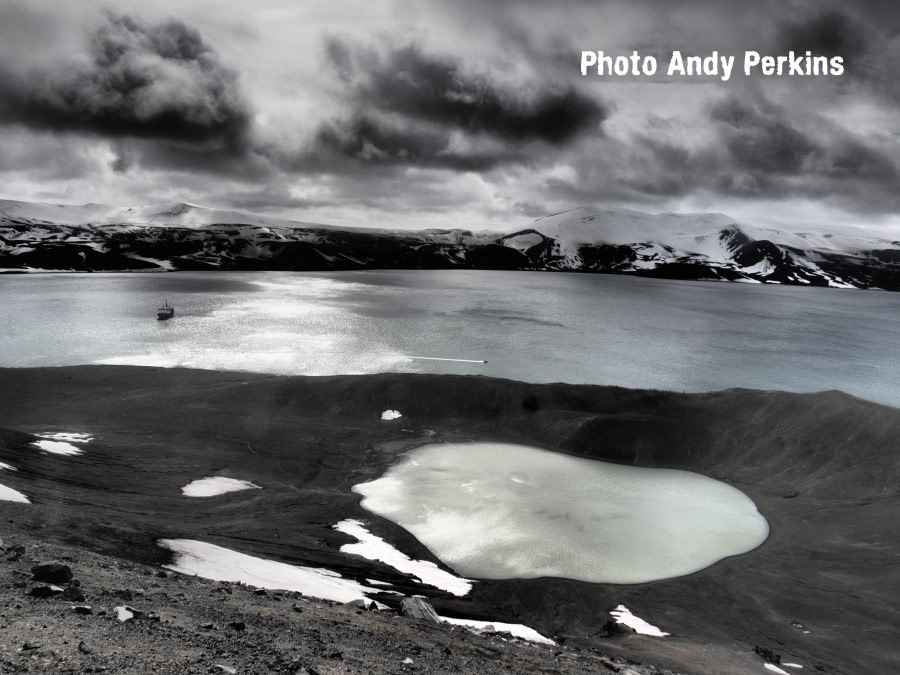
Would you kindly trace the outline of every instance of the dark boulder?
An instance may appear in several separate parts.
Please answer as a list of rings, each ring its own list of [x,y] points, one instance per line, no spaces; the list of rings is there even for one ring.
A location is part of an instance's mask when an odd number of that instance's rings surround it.
[[[38,598],[45,598],[61,594],[65,591],[63,589],[55,586],[36,586],[29,591],[27,595]]]
[[[82,590],[75,586],[70,586],[65,589],[61,595],[63,599],[76,602],[81,602],[85,600],[85,596]]]
[[[31,568],[32,575],[35,580],[51,584],[66,583],[72,579],[73,575],[71,568],[67,565],[58,561],[51,561],[36,565]]]
[[[774,664],[780,664],[781,660],[780,655],[775,653],[771,650],[764,647],[757,646],[754,647],[753,652],[763,657],[767,661]]]

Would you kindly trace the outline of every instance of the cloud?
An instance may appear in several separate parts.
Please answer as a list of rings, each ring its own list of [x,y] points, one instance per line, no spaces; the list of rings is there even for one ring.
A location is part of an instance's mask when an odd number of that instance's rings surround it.
[[[854,58],[867,51],[867,42],[863,27],[850,17],[842,12],[833,10],[819,13],[800,21],[789,21],[781,28],[780,41],[783,49],[798,52],[811,51],[814,55],[841,56],[852,66]]]
[[[864,138],[829,120],[806,111],[793,117],[787,109],[775,105],[758,95],[751,101],[731,96],[711,106],[709,116],[715,125],[728,153],[719,166],[707,171],[708,175],[719,175],[719,180],[711,184],[724,193],[755,197],[801,197],[833,200],[860,212],[880,207],[895,208],[899,201],[896,189],[900,174],[889,152],[875,147],[871,139]]]
[[[596,133],[609,114],[605,106],[571,86],[554,87],[538,85],[516,88],[502,84],[500,76],[469,72],[460,60],[426,53],[415,44],[393,50],[382,56],[373,50],[358,49],[332,37],[324,47],[330,65],[345,89],[350,113],[323,125],[318,134],[316,146],[327,154],[335,153],[366,163],[409,164],[419,166],[437,166],[465,171],[484,170],[506,161],[521,161],[528,153],[527,144],[539,144],[555,148],[565,147],[581,134]]]
[[[103,170],[111,156],[106,148],[97,144],[91,144],[77,137],[58,138],[45,135],[22,128],[17,128],[0,135],[0,171],[3,175],[3,184],[6,189],[14,177],[20,179],[27,176],[36,181],[43,182],[61,181],[66,182],[77,179],[82,176]]]
[[[804,168],[805,160],[819,149],[808,137],[790,124],[770,106],[749,104],[734,97],[730,97],[713,105],[710,112],[710,119],[718,125],[719,131],[737,166],[744,169],[779,174],[796,174]]]
[[[358,54],[366,60],[357,59],[355,71],[364,69],[354,87],[353,95],[357,104],[396,113],[404,117],[456,128],[469,133],[487,135],[513,141],[538,140],[561,146],[583,130],[594,129],[606,116],[606,110],[595,101],[569,87],[559,89],[543,87],[525,93],[507,90],[487,77],[466,73],[458,61],[427,54],[414,44],[389,53],[385,59],[372,60],[370,54]],[[347,73],[347,48],[338,64],[339,72]]]
[[[116,13],[97,13],[104,1],[0,0],[0,167],[8,191],[70,201],[112,201],[126,205],[177,198],[334,222],[371,223],[373,218],[437,226],[530,216],[587,203],[657,210],[745,205],[767,215],[777,211],[773,204],[804,200],[859,213],[900,212],[897,169],[900,164],[900,77],[900,14],[891,0],[813,0],[744,2],[715,0],[566,0],[552,5],[531,0],[431,0],[414,4],[375,0],[364,7],[298,7],[294,0],[268,0],[264,11],[233,0],[218,3],[214,12],[175,0],[120,0]],[[663,64],[672,48],[691,54],[806,51],[844,56],[848,71],[841,77],[800,77],[665,78],[581,77],[578,62],[581,49],[654,54]]]
[[[317,157],[326,157],[329,165],[321,167],[333,170],[338,169],[340,158],[356,160],[360,163],[399,166],[412,166],[449,169],[457,171],[484,171],[505,162],[513,161],[518,157],[514,151],[498,147],[493,151],[480,147],[455,147],[451,135],[446,129],[417,125],[413,123],[362,115],[325,123],[317,133],[315,143]],[[489,140],[483,145],[492,146]]]
[[[196,30],[174,19],[150,25],[130,16],[106,11],[103,22],[90,34],[88,53],[84,58],[17,70],[10,63],[0,69],[0,120],[39,129],[61,132],[86,132],[102,136],[158,139],[219,148],[240,148],[250,126],[250,107],[240,90],[237,74],[221,63],[217,55]]]
[[[334,205],[334,200],[322,198],[313,198],[296,196],[289,185],[280,183],[251,190],[231,190],[212,196],[213,203],[235,209],[261,213],[271,212],[300,211],[318,207]]]
[[[701,194],[715,206],[715,199],[763,203],[775,200],[810,200],[858,213],[870,213],[900,209],[900,196],[895,189],[900,180],[896,155],[896,141],[849,130],[839,121],[803,108],[782,106],[755,91],[719,96],[701,107],[692,117],[665,119],[650,113],[642,120],[635,120],[626,133],[616,128],[605,137],[579,146],[580,152],[569,155],[570,173],[549,175],[542,183],[528,183],[529,200],[567,200],[571,203],[591,203],[599,200],[640,205],[684,200]]]

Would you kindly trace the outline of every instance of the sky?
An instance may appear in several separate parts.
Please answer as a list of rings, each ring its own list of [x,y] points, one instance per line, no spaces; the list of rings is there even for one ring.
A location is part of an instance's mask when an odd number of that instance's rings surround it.
[[[900,11],[893,1],[836,2],[828,0],[563,0],[549,3],[532,0],[168,0],[118,1],[0,0],[0,197],[32,201],[130,206],[181,201],[329,224],[402,228],[501,228],[580,206],[680,212],[723,212],[745,222],[801,229],[863,228],[900,234]],[[795,52],[843,58],[843,75],[744,76],[741,63],[747,50],[774,56]],[[581,75],[581,55],[584,50],[626,56],[635,51],[658,58],[659,70],[652,76]],[[730,80],[717,75],[671,76],[665,72],[673,49],[686,56],[733,55],[737,61]]]

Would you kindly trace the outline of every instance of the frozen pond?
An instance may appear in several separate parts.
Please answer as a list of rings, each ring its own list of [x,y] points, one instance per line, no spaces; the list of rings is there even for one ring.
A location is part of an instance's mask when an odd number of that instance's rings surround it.
[[[689,574],[727,557],[753,550],[768,537],[768,525],[751,499],[735,488],[702,475],[685,471],[620,466],[523,446],[493,443],[433,444],[410,452],[379,479],[354,486],[354,491],[364,496],[362,506],[404,527],[459,575],[488,579],[560,577],[598,583],[640,583]]]

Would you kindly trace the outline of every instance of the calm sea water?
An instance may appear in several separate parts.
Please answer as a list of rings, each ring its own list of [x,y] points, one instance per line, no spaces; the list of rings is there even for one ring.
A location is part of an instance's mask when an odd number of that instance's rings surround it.
[[[589,383],[695,391],[740,387],[802,391],[838,389],[872,400],[900,407],[900,294],[846,290],[672,281],[598,275],[457,271],[381,271],[342,273],[221,273],[0,275],[0,366],[50,366],[92,363],[158,365],[315,375],[385,372],[425,372],[479,374],[536,382]],[[157,322],[154,311],[166,298],[178,308],[174,320]],[[426,360],[414,357],[488,361],[484,363]]]

